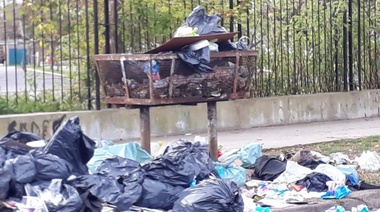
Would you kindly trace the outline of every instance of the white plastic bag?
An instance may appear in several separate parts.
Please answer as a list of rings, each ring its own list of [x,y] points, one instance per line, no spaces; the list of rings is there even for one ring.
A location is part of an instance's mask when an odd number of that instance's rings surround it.
[[[379,170],[380,168],[380,157],[376,151],[364,151],[360,157],[356,157],[355,160],[359,165],[362,170],[370,171],[371,172],[375,172]]]

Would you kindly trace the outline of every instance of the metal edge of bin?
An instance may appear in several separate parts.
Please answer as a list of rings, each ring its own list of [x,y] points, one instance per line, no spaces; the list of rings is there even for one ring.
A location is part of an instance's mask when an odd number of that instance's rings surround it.
[[[121,57],[125,57],[126,60],[148,60],[146,61],[153,59],[160,60],[164,60],[179,59],[179,57],[174,53],[166,53],[164,54],[131,54],[102,54],[94,55],[93,57],[95,61],[100,60],[120,60]],[[235,57],[237,53],[240,57],[251,56],[257,56],[259,52],[255,51],[224,51],[222,52],[211,52],[210,55],[211,58],[224,57]]]
[[[106,97],[105,100],[107,104],[122,105],[148,106],[157,106],[170,105],[183,104],[198,103],[202,103],[214,101],[227,101],[233,99],[243,99],[252,97],[250,92],[239,92],[237,93],[232,93],[223,98],[215,98],[193,97],[181,97],[162,99],[137,99],[139,98],[128,99],[124,97]]]

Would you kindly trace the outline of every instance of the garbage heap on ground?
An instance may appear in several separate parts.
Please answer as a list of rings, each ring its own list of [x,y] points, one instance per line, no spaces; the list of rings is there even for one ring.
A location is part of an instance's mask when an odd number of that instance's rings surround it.
[[[355,165],[347,156],[341,153],[336,153],[327,157],[313,151],[301,151],[296,154],[285,157],[270,157],[262,154],[262,145],[255,143],[245,146],[240,149],[223,153],[217,162],[212,161],[209,155],[208,146],[204,142],[180,140],[176,141],[156,152],[155,157],[149,154],[136,143],[128,143],[115,145],[111,142],[93,140],[83,133],[79,124],[79,118],[74,117],[63,124],[48,142],[35,135],[27,132],[11,132],[0,140],[0,197],[1,203],[0,210],[19,211],[169,211],[177,212],[197,211],[229,211],[234,212],[269,211],[273,208],[282,208],[297,204],[307,204],[310,198],[333,199],[342,199],[354,190],[375,189],[380,187],[360,181]],[[356,159],[362,168],[373,168],[376,161],[380,164],[380,159],[375,152],[365,152],[361,157]],[[369,211],[365,207],[361,207],[360,212]]]

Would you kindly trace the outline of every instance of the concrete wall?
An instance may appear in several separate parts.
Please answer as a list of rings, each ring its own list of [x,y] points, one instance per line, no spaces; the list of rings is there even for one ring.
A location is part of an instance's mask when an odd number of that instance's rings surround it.
[[[218,129],[221,131],[225,130],[240,129],[264,126],[336,120],[380,116],[380,90],[372,90],[344,93],[334,93],[278,97],[260,98],[218,103]],[[139,115],[138,110],[122,109],[108,109],[100,111],[61,112],[53,113],[41,113],[18,115],[10,115],[0,116],[0,135],[5,135],[8,131],[17,130],[29,131],[41,135],[48,140],[63,121],[73,116],[80,116],[81,125],[85,133],[91,137],[116,140],[138,138],[140,132]],[[151,108],[151,124],[152,136],[157,136],[207,132],[206,104],[200,104],[196,106],[174,106]]]

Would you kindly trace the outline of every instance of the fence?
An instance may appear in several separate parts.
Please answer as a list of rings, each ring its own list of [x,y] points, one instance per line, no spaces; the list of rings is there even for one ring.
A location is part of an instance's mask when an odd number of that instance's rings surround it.
[[[253,80],[255,97],[357,90],[364,89],[376,89],[380,87],[379,75],[380,61],[379,63],[380,0],[312,0],[210,0],[206,1],[186,0],[49,0],[32,0],[21,2],[14,0],[3,0],[0,15],[0,61],[5,63],[0,68],[0,107],[3,113],[11,112],[14,107],[32,111],[44,110],[97,109],[102,107],[102,94],[91,58],[92,54],[105,53],[143,52],[168,41],[175,30],[184,22],[187,15],[198,5],[204,6],[209,14],[218,13],[223,17],[221,23],[229,31],[239,31],[235,41],[240,37],[246,36],[250,47],[259,51],[257,70]],[[32,108],[22,108],[30,103]]]

